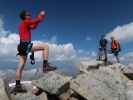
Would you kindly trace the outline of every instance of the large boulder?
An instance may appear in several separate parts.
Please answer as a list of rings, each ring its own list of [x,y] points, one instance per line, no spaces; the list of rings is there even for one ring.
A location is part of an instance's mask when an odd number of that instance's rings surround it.
[[[28,92],[26,93],[20,93],[16,95],[12,95],[13,100],[48,100],[46,93],[44,91],[41,95],[37,96],[33,95],[33,93],[32,92]]]
[[[90,70],[94,69],[98,69],[100,65],[104,65],[104,62],[102,61],[90,60],[92,61],[82,61],[76,66],[79,71],[82,72],[86,73]]]
[[[112,65],[105,67],[100,67],[99,69],[95,70],[91,70],[79,75],[74,79],[71,81],[70,88],[84,98],[88,100],[126,100],[126,95],[125,91],[127,78],[123,75],[121,71],[117,65],[115,67]]]
[[[11,100],[11,97],[9,93],[8,88],[9,88],[7,82],[5,80],[1,79],[0,79],[0,100]]]
[[[27,92],[23,93],[17,93],[16,95],[12,94],[11,95],[12,100],[48,100],[47,95],[44,91],[42,94],[38,95],[39,96],[34,95],[34,91],[33,93],[34,88],[32,87],[34,87],[31,83],[31,81],[22,81],[21,84],[24,85],[22,86],[26,88]],[[9,84],[10,89],[8,89],[8,91],[13,89],[15,84],[14,83],[10,84],[12,83]]]
[[[121,63],[121,68],[124,74],[125,75],[131,80],[133,80],[133,64],[123,65]]]
[[[133,80],[133,65],[131,64],[125,65],[118,63],[120,64],[117,63],[112,65],[109,67],[114,68],[119,68],[122,72],[128,79]]]
[[[69,89],[63,93],[60,95],[59,94],[59,99],[62,100],[69,100],[70,99],[72,94],[73,94],[73,91],[70,89]]]
[[[51,71],[53,72],[50,72],[46,74],[41,78],[37,80],[35,80],[31,83],[34,85],[51,94],[58,95],[62,93],[67,90],[68,90],[69,86],[69,82],[71,79],[71,77],[65,75],[55,71]]]
[[[123,72],[126,73],[133,73],[133,64],[129,64],[127,65],[121,65],[123,69]]]
[[[126,96],[127,100],[133,100],[133,81],[132,80],[128,80],[130,81],[127,81],[126,88],[127,86],[126,91]]]

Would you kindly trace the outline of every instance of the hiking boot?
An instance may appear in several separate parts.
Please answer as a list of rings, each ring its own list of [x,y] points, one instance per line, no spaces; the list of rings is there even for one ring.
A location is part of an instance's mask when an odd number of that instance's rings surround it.
[[[24,93],[28,91],[24,88],[26,87],[24,87],[20,84],[21,85],[15,85],[15,86],[11,92],[12,93],[16,95],[18,93]]]
[[[43,72],[45,73],[49,71],[53,71],[57,69],[54,65],[49,65],[51,64],[47,63],[43,65]]]
[[[49,63],[48,64],[47,70],[49,71],[53,71],[57,69],[55,66]]]

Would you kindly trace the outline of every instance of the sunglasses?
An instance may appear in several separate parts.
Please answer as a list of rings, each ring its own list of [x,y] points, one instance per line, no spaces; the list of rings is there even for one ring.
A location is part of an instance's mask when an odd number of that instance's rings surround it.
[[[26,16],[30,16],[31,18],[31,15],[24,15]]]
[[[28,13],[26,13],[25,16],[30,16],[30,17],[32,16]]]

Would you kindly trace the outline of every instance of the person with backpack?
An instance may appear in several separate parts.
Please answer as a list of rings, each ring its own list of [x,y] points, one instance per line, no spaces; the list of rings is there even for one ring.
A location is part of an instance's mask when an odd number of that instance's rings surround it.
[[[20,23],[18,29],[19,27],[19,32],[20,42],[17,49],[18,50],[19,62],[18,66],[16,70],[16,83],[15,87],[12,92],[26,92],[26,89],[23,88],[20,81],[21,81],[22,73],[24,69],[27,59],[29,53],[31,52],[32,55],[30,57],[32,61],[30,62],[34,64],[34,51],[40,51],[40,50],[44,52],[42,52],[43,58],[43,68],[42,68],[44,73],[50,70],[55,70],[56,68],[52,66],[49,65],[48,60],[48,53],[49,49],[48,45],[44,44],[33,44],[31,41],[32,36],[31,31],[36,28],[39,24],[41,22],[42,22],[45,16],[45,11],[40,11],[38,15],[35,19],[32,19],[32,18],[29,12],[25,10],[24,10],[20,13],[20,17],[22,21]]]
[[[102,35],[100,40],[99,43],[99,47],[98,60],[103,60],[103,56],[104,57],[104,61],[106,65],[108,60],[107,55],[107,45],[108,43],[107,38],[106,40],[104,35]]]
[[[114,55],[115,56],[118,63],[120,63],[119,56],[118,58],[119,53],[121,50],[120,43],[113,37],[111,37],[111,51]]]

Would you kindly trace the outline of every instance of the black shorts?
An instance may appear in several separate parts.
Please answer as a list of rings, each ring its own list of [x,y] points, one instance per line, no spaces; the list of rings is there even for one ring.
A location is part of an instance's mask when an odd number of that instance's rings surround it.
[[[18,52],[18,55],[25,56],[27,56],[30,51],[31,51],[33,44],[34,43],[28,42],[20,42],[20,43],[17,48]]]
[[[116,56],[120,55],[119,54],[119,51],[115,49],[113,50],[112,48],[112,53]]]

